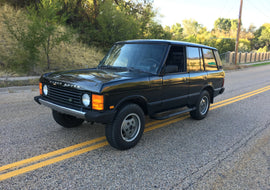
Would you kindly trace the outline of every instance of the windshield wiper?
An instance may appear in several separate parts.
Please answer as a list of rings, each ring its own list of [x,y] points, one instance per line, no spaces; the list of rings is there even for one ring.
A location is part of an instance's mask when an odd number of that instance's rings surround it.
[[[111,69],[118,70],[126,70],[129,68],[125,67],[116,66],[106,65],[102,65],[97,67],[100,68]]]
[[[146,73],[150,73],[151,72],[144,71],[144,70],[133,67],[128,67],[127,69],[130,71],[137,71]]]
[[[99,65],[98,68],[112,68],[112,66],[108,65]]]

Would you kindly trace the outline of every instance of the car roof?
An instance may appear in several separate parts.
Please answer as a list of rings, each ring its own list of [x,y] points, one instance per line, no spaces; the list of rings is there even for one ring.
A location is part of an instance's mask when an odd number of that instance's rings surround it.
[[[142,39],[138,40],[132,40],[116,42],[116,44],[161,44],[174,45],[191,46],[206,48],[210,49],[217,50],[216,48],[200,44],[193,43],[181,41],[168,40],[152,39]]]

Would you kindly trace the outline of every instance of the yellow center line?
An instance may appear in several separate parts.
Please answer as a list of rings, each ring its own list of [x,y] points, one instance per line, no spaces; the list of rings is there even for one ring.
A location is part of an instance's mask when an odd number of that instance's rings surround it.
[[[232,100],[237,99],[241,97],[242,97],[255,93],[259,91],[261,91],[265,89],[269,90],[270,86],[269,84],[268,86],[255,90],[241,95],[233,97],[234,98],[231,98],[221,101],[214,103],[213,106],[224,103],[225,102],[231,101]]]
[[[11,168],[20,166],[25,164],[29,164],[29,163],[38,161],[46,158],[55,156],[72,150],[98,142],[106,139],[106,137],[104,136],[102,137],[91,140],[78,144],[64,148],[51,152],[37,156],[27,159],[16,162],[0,167],[0,171],[6,170]]]
[[[231,99],[231,101],[224,101],[224,103],[222,104],[214,104],[212,105],[214,106],[209,109],[212,110],[226,105],[242,100],[250,97],[264,92],[270,90],[270,86],[267,87],[269,88],[265,88],[261,90],[253,92],[254,93],[249,93],[248,95],[244,96],[245,97],[240,96],[236,99]]]
[[[104,136],[91,140],[81,143],[64,148],[51,152],[43,154],[33,157],[9,164],[0,167],[0,172],[6,170],[16,167],[17,167],[35,162],[51,157],[71,151],[75,149],[76,149],[89,145],[105,140],[107,139],[105,138],[107,137]],[[146,127],[162,122],[163,121],[154,121],[152,122],[148,123],[147,122]]]
[[[72,157],[91,151],[108,145],[108,141],[102,142],[107,138],[104,136],[95,139],[78,144],[68,147],[51,152],[20,161],[0,167],[0,171],[6,170],[11,168],[20,166],[34,162],[51,157],[71,151],[78,148],[82,148],[83,149],[78,150],[46,160],[26,167],[2,174],[0,174],[0,181],[22,174],[27,172],[32,171],[45,166],[50,165],[54,163],[59,162]],[[270,85],[263,88],[258,89],[241,95],[231,98],[218,102],[212,106],[211,106],[210,110],[216,109],[223,106],[242,100],[260,93],[270,90]],[[154,121],[146,124],[146,128],[145,128],[144,132],[148,132],[165,126],[185,119],[190,117],[188,114],[185,114],[180,117],[174,119],[159,121]],[[81,147],[89,145],[91,146],[84,148]],[[92,146],[94,143],[98,143]]]
[[[50,165],[57,162],[62,161],[69,158],[85,153],[108,145],[108,144],[107,140],[106,142],[99,143],[89,147],[85,148],[57,157],[51,159],[35,164],[10,172],[6,173],[7,174],[0,175],[0,181],[16,176],[27,172],[32,171],[45,166]]]

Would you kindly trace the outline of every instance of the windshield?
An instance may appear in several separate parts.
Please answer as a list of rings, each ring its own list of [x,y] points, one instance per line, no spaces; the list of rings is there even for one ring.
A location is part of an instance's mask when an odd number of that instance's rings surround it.
[[[128,69],[133,70],[133,69],[151,73],[156,73],[161,63],[162,62],[167,49],[167,45],[153,44],[117,44],[112,47],[112,48],[102,61],[99,66],[100,67],[124,68]]]

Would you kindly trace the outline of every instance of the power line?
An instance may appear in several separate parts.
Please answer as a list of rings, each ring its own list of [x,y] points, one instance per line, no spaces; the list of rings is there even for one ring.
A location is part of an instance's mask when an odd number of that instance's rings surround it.
[[[232,3],[230,7],[229,12],[228,11],[225,17],[225,18],[229,18],[228,17],[229,14],[230,16],[231,12],[237,12],[237,10],[234,3]]]
[[[220,15],[224,15],[223,14],[224,9],[226,9],[228,5],[229,4],[225,1],[224,0],[224,4],[222,9],[220,13]]]
[[[267,8],[269,11],[270,7],[269,4],[269,0],[261,0],[261,5],[262,3],[263,7]],[[265,1],[268,1],[266,4]]]
[[[270,15],[265,14],[265,12],[261,9],[258,8],[254,3],[249,1],[250,0],[246,0],[246,2],[256,9],[257,9],[259,13],[269,18],[270,18]]]

